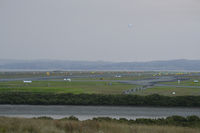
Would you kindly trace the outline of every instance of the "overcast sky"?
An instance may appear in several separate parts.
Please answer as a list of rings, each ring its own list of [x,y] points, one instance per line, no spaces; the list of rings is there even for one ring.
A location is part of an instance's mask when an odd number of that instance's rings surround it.
[[[93,60],[114,61],[146,61],[157,60],[180,59],[200,59],[200,0],[0,0],[0,59],[47,59],[84,60],[95,61]]]

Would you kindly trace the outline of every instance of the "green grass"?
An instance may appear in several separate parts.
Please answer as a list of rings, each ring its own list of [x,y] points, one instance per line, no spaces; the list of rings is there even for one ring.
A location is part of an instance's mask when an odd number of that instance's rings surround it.
[[[168,96],[182,96],[189,95],[196,96],[200,95],[200,88],[193,88],[177,87],[173,87],[161,86],[163,87],[158,86],[157,87],[149,88],[148,89],[136,92],[133,94],[143,95],[147,95],[156,94]],[[172,95],[172,92],[176,92],[176,94],[174,95]]]
[[[110,84],[111,82],[101,81],[74,81],[70,82],[58,81],[34,81],[31,83],[24,83],[21,81],[13,81],[11,82],[0,82],[0,92],[45,92],[64,93],[71,93],[75,94],[86,93],[93,94],[91,93],[102,94],[120,94],[125,90],[130,89],[136,87],[135,85],[123,84],[125,83],[112,82],[112,84],[111,86]]]
[[[118,83],[117,80],[138,80],[152,78],[157,78],[153,75],[159,72],[101,72],[92,72],[88,71],[88,72],[69,71],[67,72],[51,72],[49,77],[54,76],[66,76],[64,77],[71,76],[83,76],[83,78],[73,78],[71,82],[64,82],[63,79],[50,79],[53,80],[58,80],[56,81],[34,81],[30,84],[25,84],[21,81],[5,82],[0,82],[0,92],[43,92],[64,93],[69,93],[78,94],[83,93],[94,94],[92,93],[99,94],[121,94],[125,90],[131,89],[137,87],[137,85],[132,85],[128,84]],[[145,90],[137,92],[133,94],[148,95],[156,93],[162,95],[171,96],[173,91],[175,91],[177,95],[200,95],[200,89],[196,88],[188,88],[184,87],[180,88],[172,87],[156,87]],[[46,72],[0,72],[0,79],[15,78],[24,78],[43,77],[47,77]],[[163,82],[160,84],[165,84],[185,86],[200,86],[200,83],[192,83],[196,79],[200,81],[200,76],[180,75],[180,78],[189,78],[192,80],[182,81],[179,85],[176,80],[176,82]],[[112,86],[108,85],[109,81],[106,80],[112,80]],[[121,75],[121,77],[114,77],[117,75]],[[100,77],[104,77],[103,80],[100,80]],[[172,75],[174,74],[169,74]]]
[[[43,92],[47,93],[51,92],[56,93],[68,93],[79,94],[83,93],[92,94],[122,94],[123,91],[137,87],[136,85],[132,85],[123,83],[116,82],[100,81],[94,81],[90,80],[92,81],[74,81],[70,82],[58,81],[34,81],[30,84],[26,83],[26,84],[21,81],[1,82],[0,83],[0,92]],[[147,95],[156,94],[168,96],[175,96],[194,95],[200,95],[200,88],[196,88],[176,87],[152,87],[154,88],[149,88],[145,90],[135,92],[134,94],[143,95]],[[172,92],[176,92],[176,94],[172,95]],[[185,83],[183,84],[189,83],[186,83],[190,81],[184,81]],[[113,83],[110,86],[109,83]]]
[[[163,82],[160,84],[165,84],[174,85],[187,86],[200,86],[200,83],[195,83],[193,82],[195,79],[191,79],[191,80],[180,81],[180,84],[178,84],[178,81],[172,82]],[[199,80],[200,82],[200,79],[196,79],[196,80]]]

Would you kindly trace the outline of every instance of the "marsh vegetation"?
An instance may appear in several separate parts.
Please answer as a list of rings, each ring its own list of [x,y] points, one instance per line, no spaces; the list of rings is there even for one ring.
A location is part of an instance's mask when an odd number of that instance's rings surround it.
[[[104,120],[104,121],[93,120],[79,121],[77,119],[71,118],[66,119],[54,120],[50,118],[45,118],[45,117],[37,119],[35,118],[30,119],[20,118],[14,118],[0,117],[0,133],[139,133],[191,133],[198,133],[200,132],[200,128],[196,127],[196,128],[185,127],[181,126],[162,125],[158,125],[136,124],[131,124],[121,121],[123,122],[119,122],[111,121],[109,122]]]

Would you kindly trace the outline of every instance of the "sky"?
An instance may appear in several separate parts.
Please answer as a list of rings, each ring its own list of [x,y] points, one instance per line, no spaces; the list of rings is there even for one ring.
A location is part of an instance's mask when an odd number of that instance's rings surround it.
[[[0,59],[23,59],[27,60],[44,59],[74,60],[95,61],[112,61],[116,62],[137,61],[167,60],[176,59],[200,59],[200,0],[0,0]]]

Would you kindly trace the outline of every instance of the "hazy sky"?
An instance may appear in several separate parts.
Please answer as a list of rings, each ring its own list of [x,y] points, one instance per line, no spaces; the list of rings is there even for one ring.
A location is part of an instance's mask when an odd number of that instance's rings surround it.
[[[153,60],[184,59],[200,59],[200,0],[0,0],[0,59],[54,59],[77,60],[90,60],[119,61],[146,61]]]

